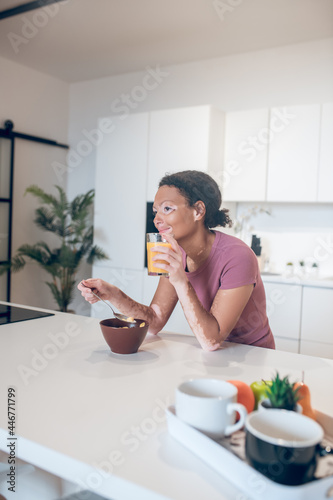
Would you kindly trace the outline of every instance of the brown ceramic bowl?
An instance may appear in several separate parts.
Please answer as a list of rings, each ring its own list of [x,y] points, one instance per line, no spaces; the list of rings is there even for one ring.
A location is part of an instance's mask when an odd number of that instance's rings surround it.
[[[138,326],[129,326],[128,328],[120,328],[126,326],[126,323],[116,318],[111,318],[100,321],[101,330],[105,340],[113,353],[124,354],[129,354],[136,353],[146,336],[149,326],[146,321],[135,318]],[[144,326],[139,326],[144,321]]]

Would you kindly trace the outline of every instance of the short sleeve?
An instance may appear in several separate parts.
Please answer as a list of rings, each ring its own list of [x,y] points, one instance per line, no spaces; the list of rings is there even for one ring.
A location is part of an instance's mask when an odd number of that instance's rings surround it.
[[[259,270],[257,258],[252,250],[247,245],[241,244],[243,245],[232,246],[227,253],[225,261],[220,278],[220,284],[219,289],[231,289],[252,284],[256,286]]]

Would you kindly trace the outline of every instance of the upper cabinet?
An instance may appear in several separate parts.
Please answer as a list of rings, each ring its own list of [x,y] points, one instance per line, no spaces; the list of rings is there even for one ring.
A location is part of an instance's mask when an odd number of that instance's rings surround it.
[[[234,112],[226,114],[225,151],[223,173],[223,201],[309,202],[333,202],[333,103],[320,104]]]
[[[265,201],[266,195],[267,157],[269,137],[269,109],[252,110],[228,113],[226,121],[225,142],[224,171],[222,188],[223,190],[223,201]]]
[[[318,181],[318,202],[333,202],[333,103],[325,103],[322,107],[321,135],[320,142],[319,174]]]
[[[184,170],[199,170],[214,173],[220,172],[223,161],[224,131],[224,113],[209,106],[197,106],[185,108],[172,109],[150,112],[149,117],[150,122],[149,129],[148,156],[147,201],[153,201],[161,178],[167,173]]]
[[[144,245],[146,202],[147,156],[147,142],[149,121],[147,112],[129,115],[124,121],[118,120],[112,132],[104,136],[97,149],[95,185],[94,234],[94,243],[100,246],[109,255],[110,259],[105,266],[111,266],[115,268],[142,269],[144,260]]]
[[[296,106],[281,108],[272,108],[270,115],[270,141],[268,153],[268,168],[267,201],[289,201],[308,202],[316,201],[319,151],[320,113],[320,105],[311,105],[309,106]]]

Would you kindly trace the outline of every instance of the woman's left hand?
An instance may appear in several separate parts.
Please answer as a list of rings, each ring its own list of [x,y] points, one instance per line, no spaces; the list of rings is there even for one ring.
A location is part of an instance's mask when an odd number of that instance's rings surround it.
[[[169,243],[171,244],[171,248],[164,246],[159,246],[156,242],[156,246],[151,249],[153,252],[157,252],[152,259],[153,261],[164,260],[156,265],[160,268],[166,270],[169,274],[169,279],[170,283],[174,285],[179,282],[186,281],[187,279],[185,271],[183,267],[182,257],[182,253],[180,248],[177,242],[172,235],[168,234],[163,234],[163,238]]]

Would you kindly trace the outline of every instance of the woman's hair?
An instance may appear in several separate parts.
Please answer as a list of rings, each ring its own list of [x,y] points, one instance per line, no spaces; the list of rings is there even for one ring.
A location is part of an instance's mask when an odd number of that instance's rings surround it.
[[[213,178],[204,172],[193,170],[187,170],[171,174],[167,174],[159,181],[159,187],[166,186],[176,187],[185,198],[191,207],[199,200],[203,202],[206,208],[204,223],[207,228],[213,228],[217,226],[227,226],[231,227],[232,222],[228,214],[229,210],[225,209],[220,209],[222,201],[221,191]]]

